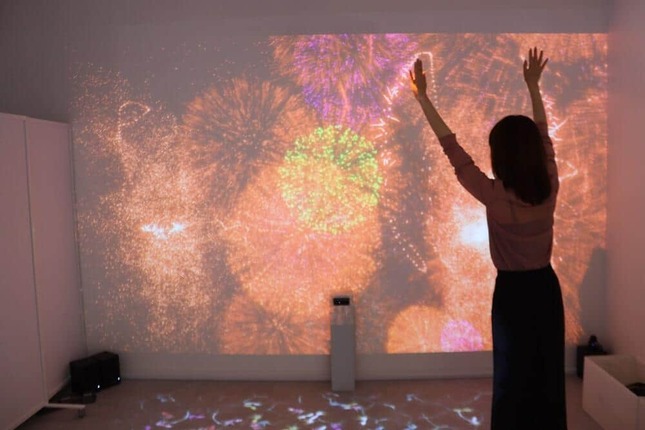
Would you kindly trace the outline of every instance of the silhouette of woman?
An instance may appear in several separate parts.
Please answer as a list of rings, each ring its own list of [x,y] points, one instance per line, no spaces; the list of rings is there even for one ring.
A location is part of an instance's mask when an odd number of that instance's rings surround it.
[[[523,72],[532,103],[533,119],[519,115],[508,116],[499,121],[490,132],[489,141],[494,179],[488,178],[475,164],[458,142],[456,136],[445,123],[426,94],[427,84],[422,62],[417,59],[410,74],[412,90],[463,187],[486,207],[491,259],[497,270],[492,308],[493,356],[494,367],[491,430],[561,430],[567,428],[566,415],[564,368],[564,312],[559,280],[550,263],[553,243],[554,213],[559,186],[558,174],[553,146],[548,134],[547,119],[540,91],[539,80],[548,60],[543,58],[543,52],[533,47],[523,65]]]

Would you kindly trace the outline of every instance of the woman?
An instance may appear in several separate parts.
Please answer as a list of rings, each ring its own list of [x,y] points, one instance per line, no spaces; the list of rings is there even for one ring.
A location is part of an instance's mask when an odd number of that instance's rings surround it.
[[[523,69],[532,104],[533,120],[523,116],[508,116],[497,123],[490,132],[489,140],[494,179],[487,178],[459,144],[456,137],[445,123],[426,94],[426,80],[421,61],[417,60],[410,75],[413,92],[456,173],[457,178],[467,191],[485,205],[492,261],[497,270],[492,310],[493,353],[494,367],[491,425],[492,430],[522,430],[529,429],[552,430],[567,429],[564,378],[564,314],[559,281],[550,264],[553,241],[553,221],[559,182],[553,146],[548,134],[547,120],[539,86],[541,74],[548,61],[534,47],[524,62]]]

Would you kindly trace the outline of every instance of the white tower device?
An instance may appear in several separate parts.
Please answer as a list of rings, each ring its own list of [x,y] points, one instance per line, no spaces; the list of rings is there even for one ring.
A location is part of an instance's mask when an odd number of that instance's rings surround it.
[[[355,340],[355,322],[354,309],[351,297],[344,295],[333,297],[332,301],[331,330],[331,378],[333,391],[353,391],[355,388],[355,357],[356,353]]]

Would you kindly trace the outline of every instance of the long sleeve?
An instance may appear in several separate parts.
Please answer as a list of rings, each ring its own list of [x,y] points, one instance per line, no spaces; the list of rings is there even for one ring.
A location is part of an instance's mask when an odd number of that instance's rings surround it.
[[[486,216],[488,227],[491,258],[496,268],[503,270],[530,270],[544,267],[550,263],[553,245],[553,236],[554,212],[558,186],[558,175],[553,146],[548,134],[546,124],[539,125],[546,154],[548,170],[552,185],[552,195],[540,205],[530,205],[521,201],[513,192],[504,188],[501,181],[488,178],[475,164],[472,158],[459,144],[454,134],[442,137],[440,143],[454,170],[458,180],[465,189],[486,207]]]
[[[487,177],[475,164],[471,157],[459,144],[454,133],[440,138],[440,143],[445,153],[454,169],[458,180],[467,191],[483,204],[486,205],[490,202],[493,196],[494,184],[494,180]]]
[[[548,133],[548,128],[547,124],[543,122],[539,122],[537,125],[541,135],[545,150],[546,155],[547,169],[548,173],[551,183],[552,187],[552,191],[554,194],[558,192],[559,186],[558,171],[556,162],[555,157],[555,153],[552,141]]]

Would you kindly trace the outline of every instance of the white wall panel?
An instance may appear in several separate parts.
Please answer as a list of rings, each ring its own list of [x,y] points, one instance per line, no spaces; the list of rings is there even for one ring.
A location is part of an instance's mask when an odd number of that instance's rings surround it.
[[[43,384],[34,281],[30,228],[24,121],[22,117],[0,114],[0,429],[10,428],[17,425],[40,408],[46,400]]]
[[[46,387],[48,398],[57,392],[66,382],[69,374],[68,365],[71,360],[82,357],[85,351],[76,241],[75,236],[74,207],[72,189],[72,172],[70,154],[69,125],[27,118],[27,132],[34,259],[39,312]]]
[[[83,325],[79,270],[76,246],[69,127],[64,124],[35,120],[13,115],[0,114],[0,429],[16,427],[43,406],[68,381],[70,361],[86,353]]]

